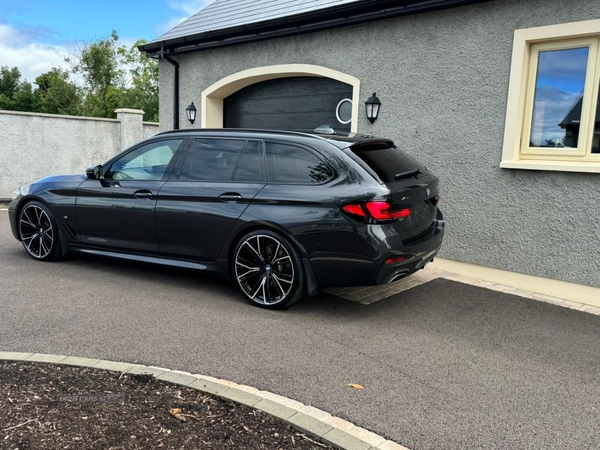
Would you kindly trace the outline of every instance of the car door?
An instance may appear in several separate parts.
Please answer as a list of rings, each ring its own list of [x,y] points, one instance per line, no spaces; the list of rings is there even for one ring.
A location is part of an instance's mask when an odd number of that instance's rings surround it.
[[[159,251],[155,222],[155,211],[158,193],[168,177],[175,163],[184,139],[171,139],[158,139],[158,140],[140,145],[111,162],[104,170],[103,179],[87,180],[77,189],[76,212],[81,244],[127,251],[154,253]]]
[[[161,254],[187,259],[194,259],[209,262],[216,260],[226,240],[238,219],[256,195],[266,185],[266,175],[263,146],[262,141],[230,138],[203,137],[193,139],[177,166],[173,175],[160,190],[156,212],[156,224]]]

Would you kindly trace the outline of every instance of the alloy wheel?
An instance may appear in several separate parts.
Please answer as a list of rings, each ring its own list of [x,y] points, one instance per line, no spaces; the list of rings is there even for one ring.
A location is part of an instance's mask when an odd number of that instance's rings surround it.
[[[20,236],[23,244],[28,253],[33,257],[37,259],[44,259],[51,253],[54,247],[55,234],[50,217],[40,206],[33,204],[26,206],[21,213],[19,223]]]
[[[283,302],[288,296],[292,290],[295,279],[294,267],[291,255],[283,244],[273,236],[258,234],[249,237],[240,244],[235,259],[235,275],[239,285],[250,300],[265,305],[273,305]]]

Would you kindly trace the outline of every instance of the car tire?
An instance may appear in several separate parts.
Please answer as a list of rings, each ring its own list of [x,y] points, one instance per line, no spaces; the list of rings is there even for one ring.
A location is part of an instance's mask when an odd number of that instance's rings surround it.
[[[62,258],[60,236],[57,225],[49,208],[41,202],[35,201],[30,201],[21,209],[18,219],[18,225],[19,237],[27,253],[34,259],[42,261],[54,261]]]
[[[233,253],[232,272],[235,283],[244,295],[251,303],[260,307],[271,309],[279,309],[287,307],[301,299],[305,294],[305,277],[300,255],[293,245],[284,237],[280,234],[269,230],[255,230],[242,237],[237,244]]]

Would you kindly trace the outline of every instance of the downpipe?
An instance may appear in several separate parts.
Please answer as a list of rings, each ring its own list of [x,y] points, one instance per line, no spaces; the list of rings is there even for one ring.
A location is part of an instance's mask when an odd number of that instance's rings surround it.
[[[168,55],[165,53],[164,44],[161,48],[161,52],[160,57],[164,59],[172,65],[174,66],[174,74],[173,97],[173,129],[175,130],[179,129],[179,67],[179,63]]]

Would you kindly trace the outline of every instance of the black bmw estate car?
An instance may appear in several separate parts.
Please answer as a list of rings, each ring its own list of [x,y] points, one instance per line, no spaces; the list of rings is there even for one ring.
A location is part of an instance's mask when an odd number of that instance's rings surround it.
[[[48,177],[18,189],[8,209],[12,231],[31,257],[48,262],[77,252],[194,269],[232,278],[248,301],[267,308],[282,308],[325,287],[374,285],[392,282],[418,271],[435,257],[443,241],[444,223],[439,207],[438,179],[413,157],[396,147],[391,140],[362,136],[321,136],[302,133],[233,129],[184,130],[162,133],[128,148],[102,165],[89,168],[85,174]]]

